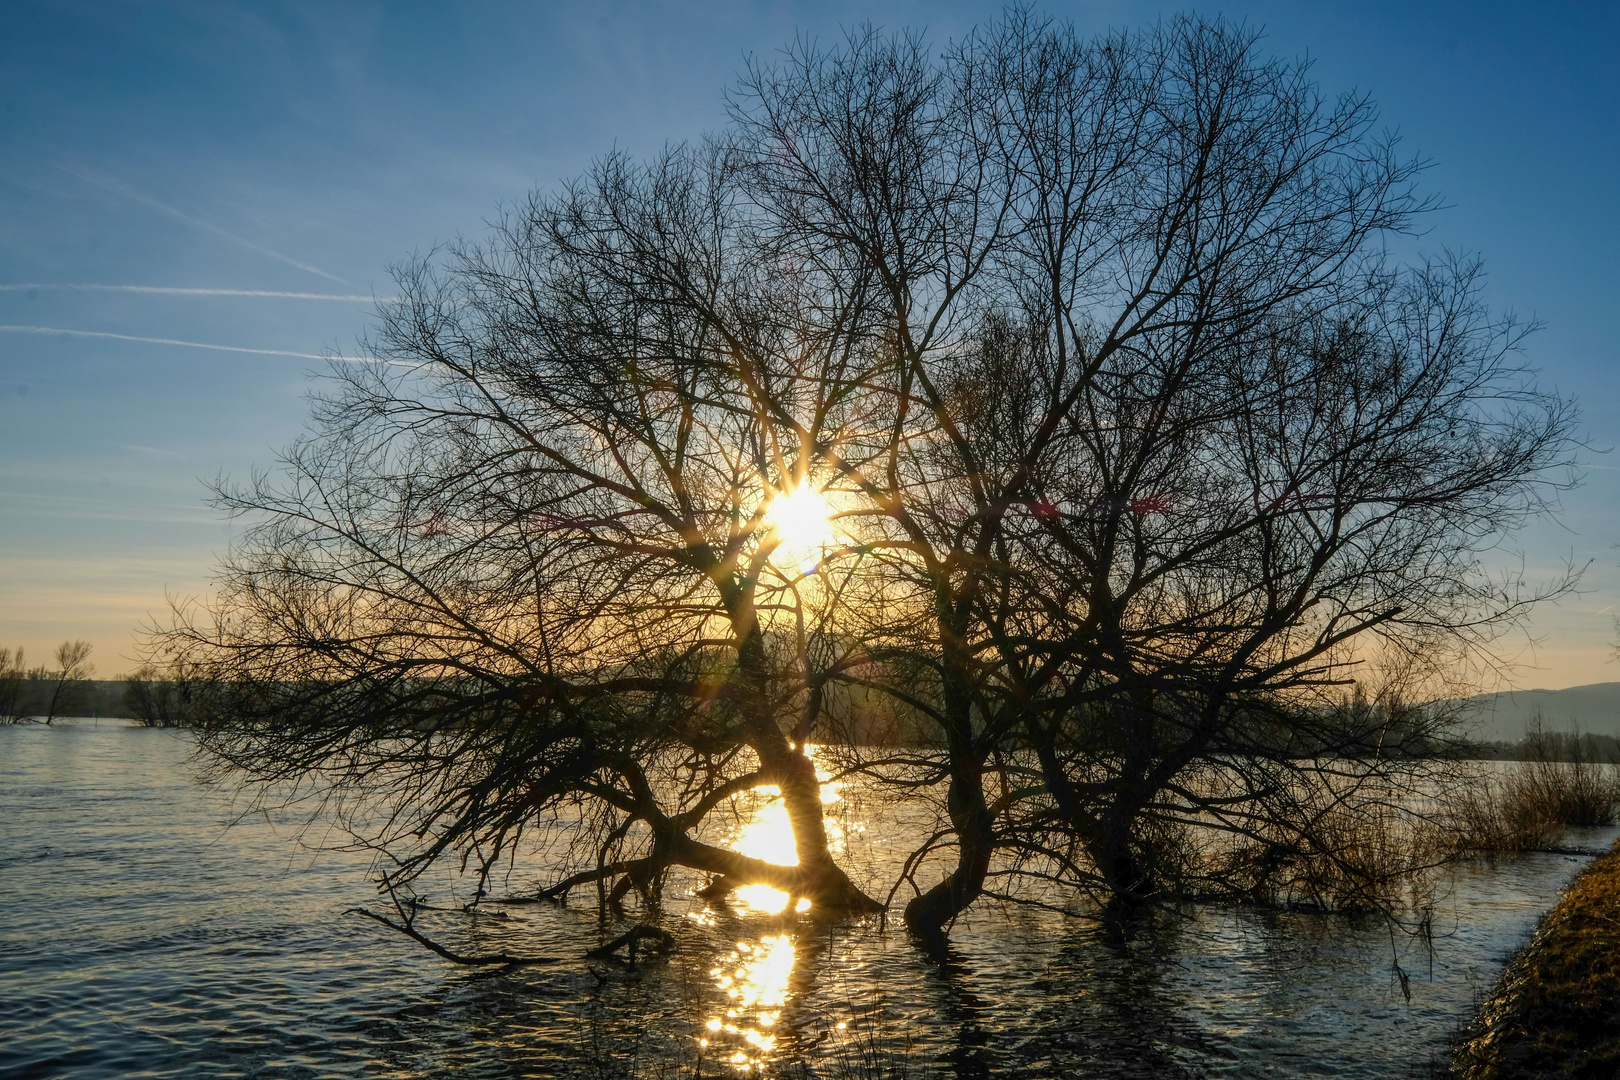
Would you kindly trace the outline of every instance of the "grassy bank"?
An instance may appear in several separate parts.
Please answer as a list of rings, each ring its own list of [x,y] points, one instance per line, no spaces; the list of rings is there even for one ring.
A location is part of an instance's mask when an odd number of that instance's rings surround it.
[[[1466,1031],[1454,1054],[1455,1075],[1463,1080],[1503,1080],[1528,1077],[1611,1078],[1620,1075],[1620,849],[1620,845],[1588,866],[1544,919],[1529,943],[1510,962],[1491,997],[1484,1002],[1473,1027]]]

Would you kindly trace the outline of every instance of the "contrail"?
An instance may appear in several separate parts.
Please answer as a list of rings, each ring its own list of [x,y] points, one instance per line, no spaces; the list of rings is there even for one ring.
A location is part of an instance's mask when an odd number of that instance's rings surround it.
[[[0,331],[38,334],[43,335],[64,335],[121,340],[261,355],[271,355],[316,360],[324,360],[329,358],[317,354],[280,350],[261,349],[121,334],[117,333],[21,325],[0,324]]]
[[[98,176],[58,163],[57,167],[83,181],[120,195],[174,217],[194,227],[215,233],[251,250],[283,262],[305,271],[340,283],[347,284],[342,278],[241,237],[209,222],[199,219],[139,192],[118,180]]]
[[[62,335],[131,341],[248,354],[276,356],[360,364],[372,362],[414,370],[432,365],[426,362],[418,363],[369,357],[351,357],[338,354],[325,355],[283,350],[262,349],[104,332],[28,325],[0,324],[0,332],[13,332],[43,335]]]
[[[281,291],[214,288],[195,288],[100,284],[55,284],[26,283],[0,285],[0,292],[12,292],[42,289],[48,290],[105,291],[168,295],[277,298],[320,301],[367,302],[375,300],[390,302],[395,298],[384,297],[380,298],[363,294],[335,294]]]

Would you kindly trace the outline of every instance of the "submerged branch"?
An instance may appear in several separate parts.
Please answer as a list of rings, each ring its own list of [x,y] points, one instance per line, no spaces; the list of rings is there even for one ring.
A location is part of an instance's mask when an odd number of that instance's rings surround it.
[[[667,931],[657,927],[644,924],[637,924],[624,934],[601,946],[587,951],[587,959],[616,959],[617,952],[621,949],[627,950],[628,962],[631,967],[635,966],[638,943],[647,939],[654,943],[648,951],[657,954],[667,953],[675,948],[674,937]]]
[[[441,957],[455,964],[467,966],[537,966],[561,963],[562,959],[555,957],[521,956],[504,953],[479,956],[469,956],[457,953],[432,940],[418,931],[408,922],[400,923],[365,908],[356,907],[347,910],[345,914],[359,914],[372,919],[412,939]]]

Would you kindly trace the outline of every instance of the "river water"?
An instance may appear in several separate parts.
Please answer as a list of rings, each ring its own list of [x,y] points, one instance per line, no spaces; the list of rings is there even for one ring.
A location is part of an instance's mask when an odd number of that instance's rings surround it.
[[[717,910],[672,888],[662,922],[677,938],[673,954],[635,967],[583,959],[603,938],[593,906],[509,905],[504,919],[429,912],[420,924],[453,948],[559,956],[554,966],[497,970],[458,968],[346,909],[375,902],[368,856],[329,849],[335,837],[249,810],[229,792],[196,784],[185,734],[90,723],[0,730],[0,1077],[602,1077],[787,1076],[1420,1077],[1584,858],[1543,854],[1458,871],[1440,896],[1432,949],[1377,922],[1217,908],[1161,916],[1127,934],[1081,919],[985,904],[957,923],[945,963],[927,960],[891,924],[831,924],[781,909],[781,895],[755,894]],[[883,820],[848,791],[827,796],[851,864],[874,874],[889,853]],[[775,844],[774,803],[740,824],[730,839],[745,851]],[[1565,842],[1596,848],[1614,841],[1616,829],[1573,833]],[[454,900],[454,881],[424,886],[429,902]]]

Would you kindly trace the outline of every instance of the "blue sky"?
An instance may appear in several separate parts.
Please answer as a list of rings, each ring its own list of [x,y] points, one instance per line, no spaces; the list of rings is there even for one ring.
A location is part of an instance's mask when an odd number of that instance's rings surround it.
[[[720,124],[723,91],[748,52],[769,54],[798,32],[831,39],[853,22],[924,28],[939,43],[1000,12],[996,3],[283,4],[9,2],[0,9],[0,540],[0,645],[23,645],[36,663],[63,637],[88,638],[104,676],[133,667],[133,628],[169,596],[200,593],[232,530],[204,507],[202,478],[245,474],[301,431],[321,349],[349,345],[366,327],[368,296],[389,292],[388,266],[443,239],[479,233],[500,204],[570,177],[614,146],[642,155]],[[1620,171],[1620,4],[1232,3],[1198,8],[1264,27],[1273,53],[1311,57],[1324,89],[1368,91],[1409,148],[1434,161],[1426,184],[1445,199],[1416,248],[1477,252],[1487,261],[1491,302],[1546,324],[1527,349],[1546,382],[1579,399],[1594,450],[1620,445],[1616,178]],[[1591,562],[1582,593],[1536,615],[1531,635],[1506,644],[1521,663],[1517,685],[1557,687],[1620,678],[1609,657],[1620,578],[1620,454],[1589,453],[1584,485],[1565,496],[1563,516],[1522,531],[1502,554],[1546,578],[1566,558]],[[1186,7],[1148,3],[1067,3],[1037,7],[1085,30],[1141,25]],[[228,295],[226,291],[337,296]]]

